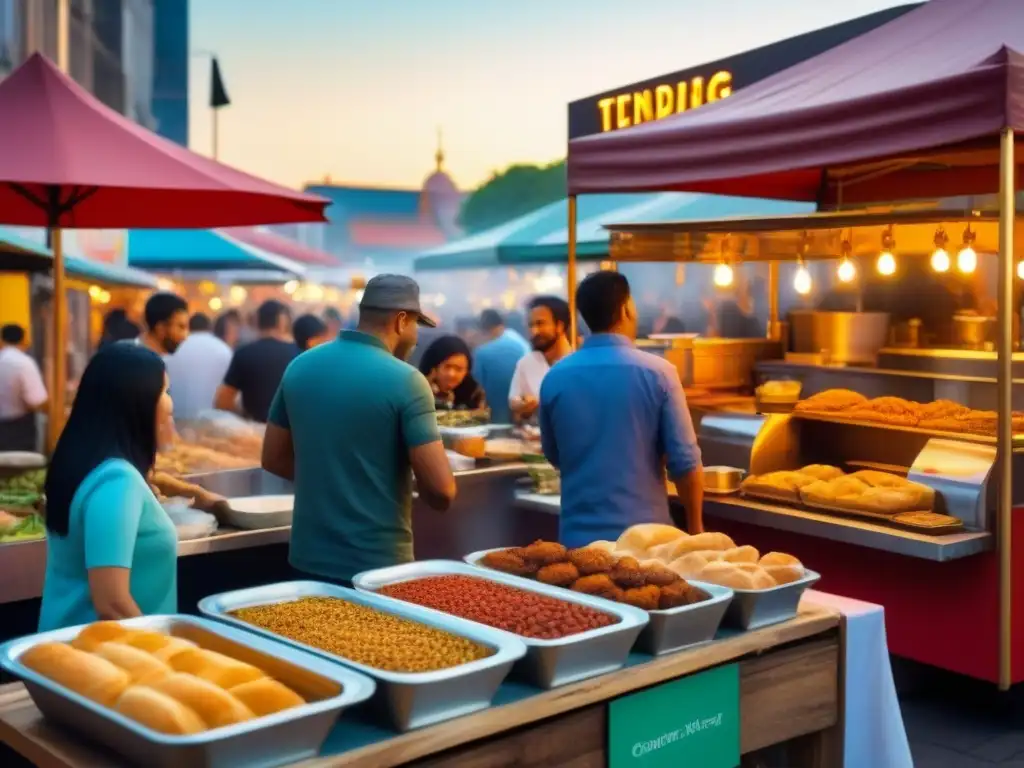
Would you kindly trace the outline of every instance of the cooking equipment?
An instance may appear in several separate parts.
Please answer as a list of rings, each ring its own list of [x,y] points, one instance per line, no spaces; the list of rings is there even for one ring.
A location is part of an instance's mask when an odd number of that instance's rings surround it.
[[[228,509],[225,514],[227,521],[235,527],[248,530],[290,526],[292,521],[294,502],[294,494],[281,494],[279,495],[263,495],[231,498],[227,500]]]
[[[890,317],[889,313],[873,312],[833,312],[796,310],[789,313],[792,340],[791,349],[798,353],[819,353],[827,349],[831,363],[850,364],[875,364],[878,352],[885,344],[888,338]]]
[[[703,468],[703,485],[705,492],[717,494],[730,494],[739,492],[744,473],[741,469],[725,466],[711,466]]]
[[[750,630],[789,620],[796,616],[803,592],[820,579],[820,574],[807,569],[804,578],[797,581],[767,589],[758,590],[733,589],[734,597],[727,610],[724,623],[746,630]]]

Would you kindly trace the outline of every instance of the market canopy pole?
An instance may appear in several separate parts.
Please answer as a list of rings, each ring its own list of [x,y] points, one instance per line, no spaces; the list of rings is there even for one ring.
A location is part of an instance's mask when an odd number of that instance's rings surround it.
[[[567,288],[570,323],[569,329],[571,346],[575,350],[578,345],[577,312],[576,301],[577,269],[576,259],[577,253],[577,199],[576,195],[569,195],[568,201],[567,254]]]
[[[997,384],[998,412],[997,434],[999,469],[998,525],[999,569],[999,688],[1007,691],[1012,683],[1012,547],[1011,543],[1013,503],[1012,492],[1012,400],[1014,291],[1015,152],[1013,128],[1005,128],[1000,132],[999,243],[999,331]]]

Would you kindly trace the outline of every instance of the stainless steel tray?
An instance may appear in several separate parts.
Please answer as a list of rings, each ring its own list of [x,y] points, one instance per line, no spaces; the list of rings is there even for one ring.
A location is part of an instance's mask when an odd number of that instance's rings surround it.
[[[287,644],[357,670],[378,681],[374,704],[399,731],[411,730],[486,708],[514,663],[526,653],[526,648],[520,640],[503,632],[417,606],[354,590],[318,582],[296,581],[275,584],[209,596],[198,604],[201,613],[243,629]],[[247,607],[293,601],[307,597],[333,597],[370,607],[464,637],[496,650],[490,657],[448,669],[422,673],[398,673],[369,667],[319,649],[290,640],[232,617],[228,613]]]
[[[315,757],[342,710],[372,697],[376,685],[370,678],[277,643],[201,618],[175,615],[142,617],[121,622],[126,627],[158,631],[190,639],[201,646],[253,664],[307,698],[307,705],[236,725],[215,729],[191,736],[163,735],[77,694],[23,666],[18,658],[33,646],[46,642],[71,642],[83,627],[68,628],[21,638],[0,646],[0,666],[23,681],[36,705],[46,718],[65,725],[144,766],[214,768],[265,768]]]
[[[725,623],[746,630],[756,629],[795,618],[803,592],[820,579],[820,574],[807,570],[804,579],[764,590],[751,590],[733,589],[734,595],[725,616]]]
[[[665,610],[648,611],[649,622],[640,635],[636,643],[637,650],[654,655],[661,655],[710,641],[714,638],[733,596],[733,590],[727,587],[688,579],[689,583],[702,589],[712,598],[696,604]],[[465,555],[465,562],[488,573],[499,573],[480,564],[481,557],[497,549],[488,549]]]
[[[424,577],[457,574],[477,577],[583,605],[617,616],[620,621],[613,625],[553,640],[542,640],[522,637],[499,630],[491,630],[524,643],[527,649],[526,655],[517,666],[516,673],[538,687],[551,688],[612,671],[623,666],[636,639],[649,620],[646,612],[632,607],[546,585],[541,583],[454,561],[433,560],[412,563],[364,572],[355,576],[353,582],[356,589],[374,593],[386,585]],[[409,604],[394,598],[379,596],[383,600],[404,605]],[[448,615],[426,608],[436,615]]]

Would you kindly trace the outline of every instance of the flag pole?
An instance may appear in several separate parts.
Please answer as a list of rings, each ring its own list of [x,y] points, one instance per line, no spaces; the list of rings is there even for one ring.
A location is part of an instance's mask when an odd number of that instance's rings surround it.
[[[212,156],[214,160],[219,160],[219,116],[220,108],[215,106],[211,108],[212,114]]]

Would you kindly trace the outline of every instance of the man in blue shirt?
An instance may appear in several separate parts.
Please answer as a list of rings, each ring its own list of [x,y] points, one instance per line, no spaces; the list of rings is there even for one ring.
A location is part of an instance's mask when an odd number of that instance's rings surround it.
[[[480,345],[474,352],[473,367],[472,374],[484,391],[487,403],[491,410],[491,418],[494,423],[510,423],[512,418],[509,406],[509,391],[517,363],[530,351],[528,343],[516,332],[505,327],[503,318],[496,310],[488,309],[481,314],[480,325],[483,332],[490,340]]]
[[[561,472],[560,540],[567,546],[579,547],[596,540],[615,540],[630,525],[654,522],[671,524],[665,474],[673,480],[686,510],[687,529],[692,534],[702,532],[702,464],[694,429],[677,371],[670,362],[635,348],[637,313],[626,278],[617,273],[604,271],[588,275],[577,288],[577,306],[592,335],[578,351],[553,365],[541,385],[540,424],[544,454]]]

